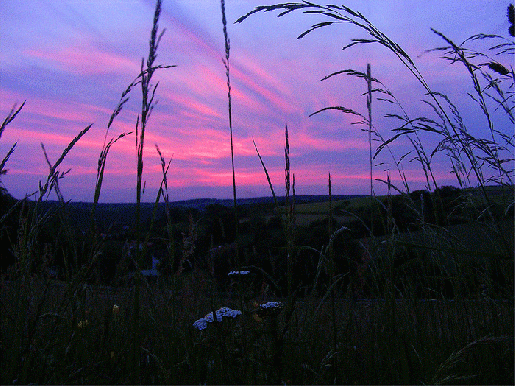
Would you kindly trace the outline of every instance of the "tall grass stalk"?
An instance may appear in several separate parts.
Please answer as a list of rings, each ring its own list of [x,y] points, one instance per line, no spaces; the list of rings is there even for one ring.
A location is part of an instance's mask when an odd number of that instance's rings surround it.
[[[335,270],[336,262],[334,250],[332,245],[328,245],[330,264],[330,282],[331,304],[332,334],[332,348],[333,354],[332,359],[333,377],[336,384],[338,381],[339,374],[338,355],[338,328],[337,321],[338,321],[336,309],[336,297],[334,285],[336,275]],[[329,239],[333,233],[333,213],[332,186],[331,175],[329,172],[328,179],[329,212]]]
[[[366,79],[367,83],[367,100],[368,122],[368,131],[369,153],[369,161],[370,183],[370,198],[371,204],[370,217],[371,236],[373,236],[373,219],[374,213],[372,209],[374,206],[374,201],[373,197],[374,193],[373,188],[373,167],[372,144],[372,132],[373,128],[372,121],[372,85],[371,68],[370,64],[367,64],[367,75]]]
[[[141,382],[140,361],[141,353],[140,308],[140,288],[142,280],[140,268],[143,264],[144,254],[145,250],[142,246],[141,221],[141,201],[143,189],[142,179],[143,171],[143,157],[145,141],[145,135],[149,119],[156,103],[154,99],[156,92],[159,83],[152,85],[152,79],[156,70],[162,68],[169,68],[174,66],[163,66],[154,64],[157,57],[157,53],[160,42],[164,34],[165,30],[159,31],[158,23],[161,11],[161,0],[156,0],[153,22],[149,44],[149,52],[147,58],[141,60],[141,70],[139,74],[123,93],[119,103],[112,115],[108,125],[108,129],[115,118],[119,113],[124,105],[128,100],[127,96],[134,87],[139,84],[141,87],[141,111],[137,118],[135,131],[136,135],[137,165],[136,190],[136,222],[135,226],[136,236],[136,257],[135,262],[136,270],[134,278],[135,280],[135,290],[133,307],[131,363],[134,370],[134,375],[132,382],[137,383]]]
[[[230,69],[230,41],[227,28],[227,22],[225,10],[225,0],[221,0],[221,5],[222,19],[224,39],[225,49],[225,58],[223,59],[223,63],[226,70],[227,87],[228,109],[228,115],[230,134],[231,159],[232,175],[233,201],[234,205],[234,209],[236,218],[237,203],[236,184],[235,176],[234,155],[233,133],[232,116],[232,101],[231,92]]]
[[[90,229],[90,233],[94,233],[94,229],[96,225],[95,215],[97,206],[100,198],[104,175],[105,168],[106,164],[107,156],[112,146],[119,140],[133,133],[131,132],[123,133],[119,135],[115,138],[111,138],[107,143],[107,138],[109,126],[105,133],[104,143],[98,160],[97,167],[96,181],[94,193],[93,203],[91,211]]]
[[[0,126],[0,139],[3,134],[4,131],[9,124],[13,121],[23,108],[25,106],[26,102],[25,100],[18,108],[16,104],[13,106]]]
[[[286,125],[285,130],[285,145],[284,149],[285,161],[285,197],[286,219],[286,232],[287,246],[286,250],[287,258],[287,291],[288,303],[291,301],[293,293],[293,273],[292,269],[293,261],[293,219],[293,203],[290,202],[291,184],[290,161],[290,151],[288,129]]]
[[[18,108],[15,104],[0,126],[0,139],[2,136],[4,131],[9,124],[13,121],[23,108],[26,102],[25,100]],[[0,177],[8,172],[4,169],[7,162],[10,157],[14,151],[17,145],[15,142],[4,158],[0,164]]]
[[[291,327],[292,318],[294,314],[298,289],[294,288],[293,278],[296,252],[295,243],[295,226],[296,222],[295,203],[295,173],[291,174],[290,153],[290,147],[288,126],[285,124],[285,143],[284,147],[285,165],[285,197],[284,210],[280,210],[278,202],[269,173],[254,141],[254,146],[267,179],[274,201],[276,212],[281,214],[284,234],[286,239],[286,306],[284,310],[284,323],[281,331],[274,332],[274,376],[273,383],[281,382],[283,371],[283,358],[284,340],[287,333]]]
[[[253,140],[253,143],[257,154],[265,174],[273,197],[274,203],[276,208],[278,208],[278,203],[277,199],[270,176],[263,160],[256,145],[255,140]]]

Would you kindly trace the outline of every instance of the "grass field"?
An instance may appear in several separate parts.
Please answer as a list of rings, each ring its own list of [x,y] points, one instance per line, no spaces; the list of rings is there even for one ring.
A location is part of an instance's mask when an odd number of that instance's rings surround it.
[[[281,379],[292,384],[325,384],[335,382],[341,384],[373,384],[378,382],[390,384],[480,383],[503,384],[513,377],[513,341],[511,337],[514,315],[512,302],[483,299],[455,301],[398,299],[390,303],[387,299],[353,301],[336,298],[336,326],[332,322],[330,302],[314,298],[298,301],[286,332],[282,335],[280,329],[283,316],[256,318],[255,306],[250,302],[244,304],[243,314],[235,319],[227,318],[200,331],[193,328],[193,322],[206,314],[223,305],[240,310],[237,294],[213,297],[186,282],[201,280],[193,274],[171,293],[170,287],[149,287],[141,292],[141,383],[174,384],[222,383],[275,384]],[[80,384],[132,383],[134,370],[130,364],[130,337],[132,326],[134,289],[84,286],[78,289],[71,303],[66,284],[33,279],[28,282],[2,282],[1,297],[3,304],[18,304],[17,308],[7,307],[2,313],[2,348],[9,348],[9,355],[3,358],[3,383]],[[337,328],[337,342],[334,350],[331,332]],[[280,363],[275,361],[278,349],[282,353]]]

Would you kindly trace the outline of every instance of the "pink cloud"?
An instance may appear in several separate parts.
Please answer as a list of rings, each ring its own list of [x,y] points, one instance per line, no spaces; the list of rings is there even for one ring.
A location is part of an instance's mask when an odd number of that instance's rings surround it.
[[[368,144],[366,138],[349,140],[344,141],[335,139],[317,138],[305,132],[302,132],[297,134],[296,142],[298,147],[302,149],[313,150],[327,150],[338,151],[350,149],[368,150]]]
[[[266,87],[261,84],[261,79],[255,78],[251,75],[249,75],[239,70],[233,71],[235,74],[235,78],[251,91],[262,97],[265,101],[258,101],[252,96],[248,96],[243,102],[243,104],[250,108],[257,109],[259,105],[261,110],[267,110],[271,111],[276,110],[283,114],[295,112],[296,110],[292,104],[282,96]]]
[[[241,63],[242,72],[254,77],[264,84],[276,90],[277,93],[291,97],[292,93],[291,87],[288,87],[280,77],[271,75],[271,72],[260,65],[256,57],[250,51],[246,51],[238,55],[236,65],[239,69]]]
[[[222,113],[215,108],[207,104],[203,103],[189,95],[167,91],[163,91],[163,99],[167,99],[167,101],[180,115],[184,115],[193,118],[197,117],[213,119],[214,118],[218,119],[222,118]],[[174,117],[171,114],[172,122]]]
[[[80,47],[76,46],[68,46],[56,49],[52,51],[44,51],[40,49],[30,49],[23,52],[26,56],[38,59],[53,66],[57,66],[62,70],[83,75],[97,75],[115,73],[123,73],[138,74],[140,70],[140,63],[121,55],[100,49],[89,43],[82,43]]]

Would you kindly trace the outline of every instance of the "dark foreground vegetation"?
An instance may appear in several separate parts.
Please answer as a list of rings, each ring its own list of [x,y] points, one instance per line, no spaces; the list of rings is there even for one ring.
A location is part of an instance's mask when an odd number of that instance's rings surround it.
[[[130,228],[134,206],[105,205],[98,210],[99,244],[91,246],[81,223],[73,218],[85,218],[83,205],[48,203],[43,213],[56,215],[42,226],[31,261],[21,265],[23,224],[12,224],[13,246],[1,249],[14,263],[3,267],[1,287],[2,325],[2,383],[84,383],[88,384],[133,383],[190,384],[207,383],[290,384],[351,383],[374,384],[424,383],[505,384],[513,377],[513,214],[499,210],[496,222],[509,245],[505,251],[492,223],[468,221],[482,211],[478,191],[443,188],[442,202],[453,215],[441,220],[447,225],[426,222],[423,227],[408,216],[402,196],[377,197],[378,202],[390,201],[391,215],[401,230],[393,237],[383,232],[381,221],[373,225],[378,235],[370,237],[368,212],[385,210],[382,205],[371,205],[368,197],[332,201],[332,218],[328,215],[329,202],[306,203],[297,205],[292,274],[292,309],[285,313],[289,296],[285,252],[284,207],[275,208],[270,203],[237,206],[240,217],[237,238],[232,208],[214,204],[202,210],[178,207],[168,212],[174,220],[167,223],[163,207],[157,210],[141,268],[150,269],[153,256],[158,258],[157,276],[144,276],[138,296],[134,285],[136,270],[134,229]],[[210,324],[200,332],[192,323],[224,305],[242,311],[242,315]],[[501,209],[513,196],[513,189],[493,189],[491,198]],[[283,302],[280,312],[259,316],[260,305],[269,301]],[[330,228],[346,227],[327,252]],[[134,350],[132,336],[136,327],[140,335],[140,349]],[[141,298],[137,320],[134,307],[135,296]],[[33,213],[35,202],[25,202],[27,213]],[[432,200],[433,195],[418,191],[416,195]],[[90,249],[95,249],[94,262],[82,257],[91,255]],[[243,275],[228,274],[234,270],[249,271]],[[144,210],[141,218],[148,218],[150,227],[151,216]],[[23,210],[13,218],[23,219]]]
[[[60,162],[89,128],[79,133],[55,164],[49,163],[49,177],[32,197],[15,201],[4,188],[0,193],[1,315],[0,384],[203,384],[512,384],[514,376],[514,264],[514,194],[512,158],[514,138],[490,123],[487,139],[470,137],[443,95],[431,91],[409,57],[358,13],[345,7],[295,3],[259,8],[239,20],[261,11],[307,11],[358,25],[396,54],[426,89],[436,113],[443,121],[407,117],[390,139],[382,142],[378,152],[397,139],[409,138],[427,175],[427,190],[411,191],[406,180],[401,188],[386,180],[391,193],[384,196],[332,197],[330,175],[326,198],[295,197],[295,179],[290,173],[288,130],[285,139],[285,196],[278,197],[271,182],[272,199],[248,201],[233,199],[231,203],[202,201],[175,204],[168,201],[167,163],[161,153],[163,180],[155,203],[141,204],[142,154],[147,117],[153,106],[152,74],[167,67],[154,64],[160,37],[158,30],[160,4],[158,0],[146,66],[122,96],[109,124],[115,119],[135,85],[141,86],[143,103],[138,128],[136,204],[99,205],[105,161],[110,148],[128,132],[106,143],[99,158],[95,196],[91,204],[66,202],[60,191]],[[474,67],[466,50],[441,36],[470,72],[481,111],[487,116],[491,102],[513,120],[510,93],[515,77],[512,70],[497,62]],[[431,173],[431,157],[427,157],[417,132],[426,130],[443,138],[440,150],[449,156],[459,187],[439,186]],[[369,114],[375,93],[391,96],[367,73],[349,73],[368,82]],[[227,77],[230,86],[229,44],[222,0]],[[22,109],[23,105],[5,118],[0,134]],[[501,49],[512,55],[513,40],[504,39]],[[379,135],[369,119],[363,117],[370,134]],[[478,75],[490,80],[488,88],[482,88]],[[60,199],[55,202],[46,201],[51,191]],[[2,160],[1,175],[12,151]],[[492,89],[493,72],[501,75]],[[265,162],[257,152],[268,178]],[[330,108],[352,113],[339,106]]]

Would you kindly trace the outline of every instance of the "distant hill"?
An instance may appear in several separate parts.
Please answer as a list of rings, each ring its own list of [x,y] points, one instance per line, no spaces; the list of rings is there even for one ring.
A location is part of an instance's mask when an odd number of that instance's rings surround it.
[[[136,203],[101,203],[97,205],[95,216],[98,224],[117,224],[117,226],[131,226],[135,223]],[[201,199],[194,199],[170,202],[170,208],[173,213],[173,218],[180,221],[180,218],[187,220],[187,212],[192,211],[202,211],[212,205],[219,205],[227,207],[232,207],[233,203],[232,199],[199,198]],[[85,229],[89,228],[92,205],[92,203],[80,202],[67,202],[66,206],[69,218],[72,223],[80,228]],[[273,204],[273,197],[258,197],[256,198],[242,198],[237,200],[238,206],[247,206]],[[294,197],[296,204],[316,203],[317,202],[328,201],[328,195],[303,195]],[[154,203],[141,203],[141,222],[145,223],[151,220],[154,207]],[[39,204],[41,210],[44,212],[48,210],[57,210],[61,204],[57,201],[44,201]],[[332,197],[334,201],[363,197],[363,195],[336,195]],[[157,213],[157,217],[164,217],[165,213],[165,203],[162,202],[158,204]],[[278,197],[277,200],[280,205],[285,202],[285,197]]]
[[[102,203],[97,206],[95,217],[98,224],[108,225],[112,224],[118,227],[133,227],[136,217],[136,203]],[[234,204],[232,199],[200,198],[196,199],[169,202],[174,222],[187,222],[190,211],[197,211],[201,212],[210,206],[217,205],[229,208]],[[83,229],[87,229],[90,224],[92,203],[80,202],[68,202],[66,206],[70,223]],[[274,202],[273,197],[239,198],[236,204],[251,210],[255,204],[257,211],[272,209]],[[327,202],[329,199],[328,195],[296,195],[295,202],[301,211],[300,204],[305,204]],[[155,203],[141,203],[141,223],[148,223],[152,217]],[[485,189],[490,196],[497,196],[514,190],[514,186],[489,186]],[[61,204],[56,201],[44,201],[39,204],[41,211],[56,210]],[[349,200],[369,197],[366,195],[332,195],[333,201]],[[156,213],[157,218],[165,218],[165,203],[159,202]],[[285,196],[281,196],[276,198],[280,206],[285,203]],[[480,194],[477,187],[463,190]],[[303,212],[307,212],[304,207]]]
[[[202,199],[195,199],[171,202],[170,205],[173,206],[188,208],[193,208],[198,210],[202,210],[211,205],[233,206],[233,199],[216,199],[204,198]],[[244,198],[237,199],[237,205],[245,205],[266,204],[273,203],[273,197],[266,196],[268,197]],[[298,195],[294,197],[296,203],[304,203],[328,201],[328,195]],[[332,198],[334,201],[350,199],[360,197],[364,197],[364,195],[333,195]],[[279,205],[285,203],[285,196],[277,197]]]
[[[212,205],[233,206],[233,199],[199,198],[189,200],[173,201],[169,203],[170,207],[174,207],[200,210],[204,210],[208,206]],[[99,203],[96,209],[102,211],[107,209],[111,211],[116,211],[121,209],[125,210],[136,206],[136,203]],[[245,205],[266,204],[273,203],[273,197],[258,197],[254,198],[241,198],[237,199],[237,205]],[[299,195],[295,196],[295,203],[304,203],[328,201],[329,199],[327,195]],[[93,203],[81,202],[69,202],[67,205],[76,209],[90,211]],[[352,199],[352,198],[365,197],[365,195],[332,195],[333,201]],[[60,204],[56,201],[46,201],[41,204],[44,206],[53,206]],[[141,203],[143,210],[153,208],[154,203]],[[284,204],[286,198],[283,196],[277,198],[279,204]],[[164,207],[164,203],[160,202],[158,207]]]

